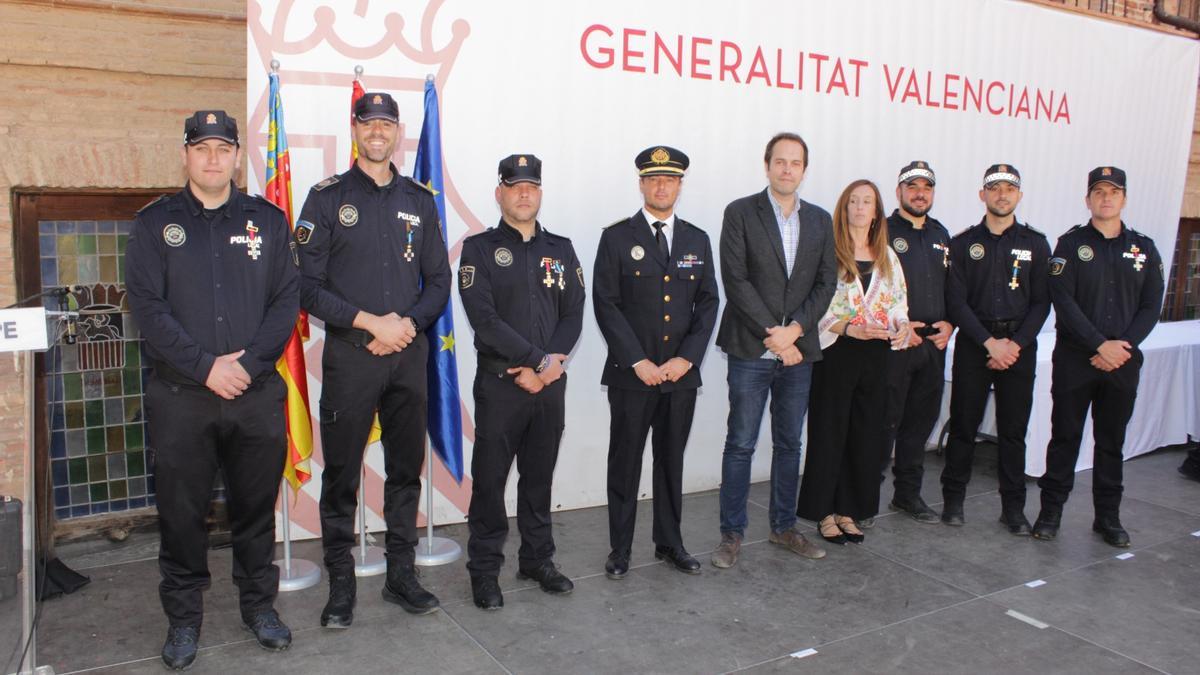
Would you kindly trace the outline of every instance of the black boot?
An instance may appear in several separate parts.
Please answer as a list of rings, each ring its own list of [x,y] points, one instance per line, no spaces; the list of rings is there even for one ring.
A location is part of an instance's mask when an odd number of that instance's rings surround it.
[[[1131,544],[1130,537],[1122,525],[1118,514],[1097,514],[1093,524],[1093,530],[1101,535],[1106,544],[1119,548],[1128,548]]]
[[[1021,507],[1015,505],[1003,507],[999,522],[1004,525],[1008,532],[1015,536],[1029,536],[1031,532],[1031,527]]]
[[[964,500],[962,496],[944,494],[944,499],[943,510],[941,516],[942,523],[951,526],[960,526],[964,525],[965,521],[963,506]]]
[[[1036,539],[1046,541],[1050,541],[1055,539],[1060,528],[1062,515],[1061,510],[1051,508],[1043,507],[1040,512],[1032,529],[1032,536]]]
[[[471,576],[473,602],[479,608],[485,610],[500,610],[504,605],[503,595],[499,585],[497,576],[493,575]]]
[[[414,568],[410,564],[390,566],[387,572],[387,580],[382,591],[383,600],[397,604],[410,613],[420,615],[436,612],[440,605],[439,600],[420,585]]]
[[[353,622],[353,612],[356,602],[356,577],[352,574],[330,576],[329,582],[330,586],[328,601],[323,610],[320,619],[321,626],[332,628],[348,628]]]

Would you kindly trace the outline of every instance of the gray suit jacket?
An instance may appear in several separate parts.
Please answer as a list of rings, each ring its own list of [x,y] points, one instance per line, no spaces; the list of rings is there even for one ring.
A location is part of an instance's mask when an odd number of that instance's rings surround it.
[[[799,322],[804,332],[796,344],[806,361],[814,362],[822,359],[816,324],[827,309],[836,288],[837,270],[830,213],[801,199],[799,212],[800,230],[793,271],[786,270],[782,239],[772,206],[765,191],[736,200],[726,206],[720,239],[720,262],[726,301],[716,342],[729,355],[744,359],[758,359],[766,350],[763,344],[768,327]]]

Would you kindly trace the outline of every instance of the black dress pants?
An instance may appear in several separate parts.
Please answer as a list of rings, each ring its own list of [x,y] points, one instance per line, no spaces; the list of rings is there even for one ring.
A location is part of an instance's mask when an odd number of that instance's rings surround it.
[[[552,560],[555,550],[550,513],[552,479],[564,426],[566,375],[533,395],[519,388],[510,376],[499,377],[480,367],[475,377],[476,435],[472,460],[472,496],[468,512],[469,537],[467,569],[472,576],[497,575],[504,561],[503,546],[509,530],[504,495],[510,470],[515,457],[519,476],[517,487],[517,524],[522,539],[518,555],[520,569],[530,569]]]
[[[647,436],[652,428],[653,486],[653,540],[656,545],[683,550],[681,533],[683,456],[692,424],[697,393],[697,389],[677,389],[672,391],[619,389],[609,386],[608,393],[610,408],[610,435],[607,485],[610,546],[616,552],[629,551],[633,541],[643,454]]]
[[[388,566],[412,567],[417,539],[416,520],[421,489],[420,474],[423,463],[427,422],[427,337],[422,333],[403,351],[381,357],[371,354],[365,347],[331,335],[326,340],[323,357],[323,383],[320,404],[321,439],[324,457],[320,503],[320,512],[325,565],[331,575],[354,574],[353,556],[355,517],[364,455],[374,415],[378,411],[382,433],[385,473],[383,514],[386,525],[386,554]]]
[[[1117,370],[1106,373],[1089,364],[1092,353],[1059,340],[1053,354],[1051,438],[1047,448],[1046,472],[1038,481],[1043,509],[1061,511],[1073,487],[1077,461],[1088,408],[1092,411],[1094,441],[1093,498],[1096,515],[1118,515],[1123,489],[1123,447],[1127,425],[1132,416],[1143,358],[1140,351],[1134,350],[1129,360]]]
[[[239,605],[244,619],[272,608],[278,589],[278,568],[274,566],[275,509],[287,448],[284,406],[286,385],[274,371],[256,380],[240,397],[227,401],[201,386],[168,382],[153,374],[149,379],[145,399],[150,438],[154,452],[156,496],[160,531],[160,599],[171,626],[201,626],[203,615],[202,592],[209,587],[211,579],[207,564],[208,539],[206,526],[215,478],[219,470],[223,479],[232,538],[233,579],[239,590]]]
[[[975,446],[975,438],[984,415],[989,389],[995,389],[995,411],[998,441],[999,489],[1003,508],[1020,509],[1024,507],[1026,492],[1024,477],[1026,443],[1025,439],[1031,411],[1036,364],[1036,341],[1021,350],[1018,360],[1005,371],[987,369],[987,350],[964,336],[956,341],[952,372],[950,415],[950,437],[945,452],[945,466],[941,478],[944,498],[948,501],[962,501],[971,475]]]
[[[919,497],[922,485],[926,444],[939,418],[945,380],[945,351],[937,348],[931,341],[924,339],[918,346],[888,353],[887,374],[886,428],[888,437],[881,463],[882,470],[886,470],[889,450],[894,447],[894,460],[892,467],[895,488],[894,500],[906,501]]]

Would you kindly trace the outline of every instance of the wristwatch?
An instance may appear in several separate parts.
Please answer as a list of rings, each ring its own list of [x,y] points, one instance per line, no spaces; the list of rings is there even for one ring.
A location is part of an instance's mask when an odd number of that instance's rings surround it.
[[[539,363],[535,368],[535,372],[539,374],[545,370],[548,366],[550,361],[550,355],[548,354],[543,356]]]

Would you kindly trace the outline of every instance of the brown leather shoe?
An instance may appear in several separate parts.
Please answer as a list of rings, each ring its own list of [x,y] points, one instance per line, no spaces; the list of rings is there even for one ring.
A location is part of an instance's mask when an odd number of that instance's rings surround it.
[[[806,539],[802,534],[793,527],[781,532],[772,532],[769,536],[768,542],[784,547],[801,556],[812,559],[825,558],[826,552]]]
[[[712,553],[711,560],[711,564],[719,568],[732,568],[736,563],[740,553],[742,537],[733,532],[723,532],[722,539],[717,549]]]

